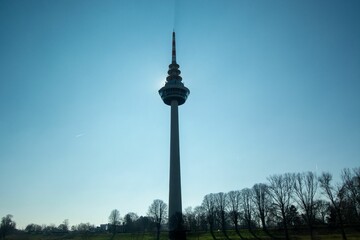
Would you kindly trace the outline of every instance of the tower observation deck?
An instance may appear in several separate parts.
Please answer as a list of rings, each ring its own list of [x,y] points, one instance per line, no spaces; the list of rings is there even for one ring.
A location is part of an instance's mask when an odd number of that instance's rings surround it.
[[[182,240],[186,239],[185,229],[183,227],[182,211],[181,188],[180,160],[179,137],[178,107],[178,106],[184,104],[190,92],[188,88],[186,88],[182,82],[182,78],[180,74],[179,66],[176,61],[176,53],[175,32],[173,32],[172,39],[172,61],[169,67],[168,74],[165,85],[159,91],[160,96],[165,104],[171,106],[171,119],[170,142],[170,165],[169,188],[169,211],[168,215],[169,225],[169,239],[174,240]]]
[[[173,100],[177,101],[178,105],[180,105],[184,104],[190,92],[188,88],[186,88],[182,82],[182,77],[180,76],[181,72],[179,69],[179,66],[176,61],[176,49],[175,36],[175,32],[173,32],[172,49],[172,61],[170,65],[169,64],[168,77],[167,75],[165,86],[160,89],[159,92],[160,95],[165,104],[170,105]]]

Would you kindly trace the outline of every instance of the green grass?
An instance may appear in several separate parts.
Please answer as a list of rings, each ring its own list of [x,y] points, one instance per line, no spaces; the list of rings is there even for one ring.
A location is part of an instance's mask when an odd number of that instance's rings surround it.
[[[56,235],[30,234],[23,233],[19,233],[7,237],[6,240],[110,240],[113,234],[105,233],[90,233],[86,234],[74,233],[70,233],[62,236]],[[156,236],[155,233],[146,233],[144,234],[140,233],[134,234],[126,233],[116,234],[113,240],[156,240]],[[330,234],[328,231],[318,231],[316,234],[316,239],[319,240],[341,240],[341,234],[333,230]],[[209,232],[203,233],[188,233],[187,240],[214,240]],[[295,234],[294,232],[290,232],[291,239],[298,240],[310,240],[309,234],[305,231]],[[347,233],[348,240],[355,240],[360,239],[360,231],[352,230]],[[236,235],[235,231],[228,231],[228,235],[231,240],[236,240],[241,239]],[[262,231],[256,231],[257,236],[264,240],[271,239],[265,235]],[[248,239],[254,239],[252,235],[246,230],[242,230],[241,234]],[[218,240],[225,240],[225,238],[221,231],[216,231],[215,235]],[[159,240],[168,240],[168,235],[166,232],[162,232]],[[283,232],[277,232],[273,234],[278,237],[283,237]]]

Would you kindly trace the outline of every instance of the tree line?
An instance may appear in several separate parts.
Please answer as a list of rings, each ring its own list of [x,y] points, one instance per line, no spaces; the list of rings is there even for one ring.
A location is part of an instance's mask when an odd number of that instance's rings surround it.
[[[81,223],[70,227],[68,219],[65,219],[60,225],[56,226],[55,224],[45,225],[41,225],[33,223],[28,224],[24,230],[16,229],[16,223],[13,219],[13,215],[9,214],[2,218],[0,226],[0,239],[5,239],[8,235],[16,233],[40,234],[47,235],[62,235],[72,233],[81,235],[85,240],[93,233],[111,233],[111,239],[113,239],[117,233],[139,233],[143,234],[156,232],[156,238],[159,239],[161,228],[166,224],[167,204],[163,201],[159,199],[155,199],[149,207],[148,212],[146,216],[138,216],[136,213],[132,212],[127,213],[123,218],[120,216],[120,212],[116,209],[112,210],[108,218],[108,223],[98,226],[88,223]]]
[[[234,231],[240,239],[245,239],[241,230],[245,229],[256,239],[262,239],[259,235],[259,229],[269,238],[274,239],[281,238],[290,239],[289,230],[299,228],[308,230],[311,240],[316,238],[315,229],[326,226],[340,229],[342,238],[347,239],[345,228],[350,226],[359,229],[360,223],[360,167],[352,169],[342,169],[340,182],[334,184],[332,174],[325,172],[318,176],[312,172],[278,174],[269,176],[266,183],[256,183],[252,187],[228,192],[210,193],[204,196],[202,203],[198,206],[186,208],[183,214],[183,223],[186,231],[191,233],[204,232],[209,232],[214,240],[218,240],[215,232],[221,232],[225,239],[230,239],[229,232]],[[89,223],[82,223],[70,227],[67,219],[58,226],[48,225],[28,224],[24,230],[28,233],[37,233],[48,234],[73,232],[83,234],[105,231],[111,233],[112,239],[118,233],[144,233],[155,232],[158,240],[161,231],[167,223],[167,206],[164,201],[157,199],[150,205],[146,216],[139,216],[135,213],[129,211],[122,219],[119,211],[115,208],[110,214],[108,224],[97,227]],[[10,233],[16,229],[16,224],[12,219],[12,215],[7,215],[1,220],[0,232],[3,239]],[[274,235],[274,230],[280,230],[284,236]]]
[[[278,174],[269,176],[266,183],[258,183],[249,188],[227,192],[212,193],[205,195],[201,205],[194,208],[185,208],[184,217],[186,228],[192,231],[210,230],[212,237],[216,240],[214,232],[220,230],[226,239],[230,239],[228,235],[228,230],[234,230],[240,239],[245,239],[239,229],[247,229],[255,239],[260,239],[255,230],[261,229],[269,238],[274,239],[279,238],[273,235],[271,229],[281,229],[284,234],[281,238],[290,239],[289,229],[306,227],[309,232],[311,239],[315,239],[314,228],[321,226],[328,226],[340,229],[342,238],[347,239],[344,226],[353,226],[358,229],[360,225],[360,168],[343,169],[341,173],[341,182],[334,184],[332,175],[326,171],[319,176],[312,172]]]

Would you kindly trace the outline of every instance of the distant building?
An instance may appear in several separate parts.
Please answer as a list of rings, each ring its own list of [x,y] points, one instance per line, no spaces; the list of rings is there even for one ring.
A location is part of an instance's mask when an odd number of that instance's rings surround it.
[[[108,231],[109,229],[109,224],[100,224],[100,228],[99,226],[100,230],[101,231]]]

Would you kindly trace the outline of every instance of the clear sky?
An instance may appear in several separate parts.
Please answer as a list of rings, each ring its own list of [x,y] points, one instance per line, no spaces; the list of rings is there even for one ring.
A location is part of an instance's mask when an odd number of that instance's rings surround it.
[[[95,224],[106,223],[111,210],[117,208],[122,216],[131,211],[143,216],[154,199],[168,200],[169,137],[170,133],[170,108],[162,102],[157,90],[163,85],[171,59],[171,34],[174,27],[177,35],[177,58],[184,82],[191,92],[187,102],[180,107],[180,137],[183,207],[200,205],[205,194],[241,189],[265,181],[269,175],[289,172],[328,171],[339,177],[341,169],[359,167],[360,158],[360,1],[319,1],[309,0],[295,1],[185,0],[181,1],[133,0],[112,1],[74,0],[51,1],[47,0],[0,0],[0,217],[12,214],[19,227],[23,228],[30,223],[59,225],[64,219],[69,219],[71,225],[86,221]]]

